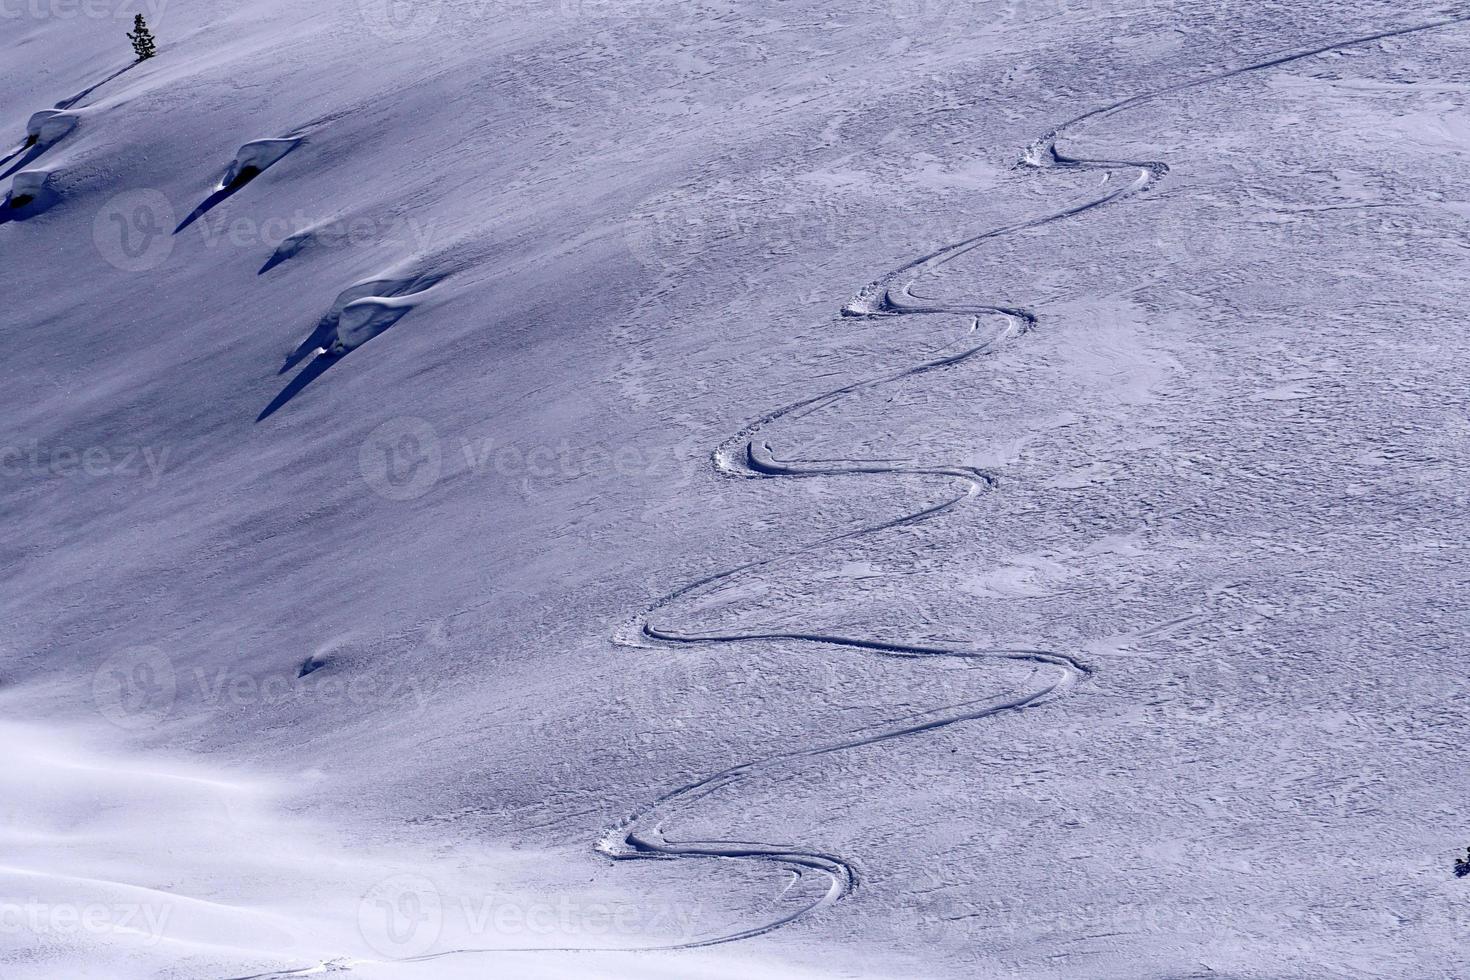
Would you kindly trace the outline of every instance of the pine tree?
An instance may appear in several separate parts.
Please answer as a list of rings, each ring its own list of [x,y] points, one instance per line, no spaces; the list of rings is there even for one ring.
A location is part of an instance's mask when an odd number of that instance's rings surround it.
[[[140,13],[135,16],[133,32],[128,32],[127,36],[131,42],[138,61],[146,60],[156,55],[156,40],[149,30],[143,15]]]
[[[1470,874],[1470,848],[1467,848],[1467,856],[1464,858],[1455,858],[1454,870],[1457,877],[1464,877]]]

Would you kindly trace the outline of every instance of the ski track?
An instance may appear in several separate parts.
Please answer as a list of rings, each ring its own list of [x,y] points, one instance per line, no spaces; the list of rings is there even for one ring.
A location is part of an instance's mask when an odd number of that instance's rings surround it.
[[[735,785],[749,775],[785,763],[872,745],[1048,703],[1091,676],[1093,670],[1071,655],[1040,649],[974,647],[962,644],[908,643],[815,632],[689,632],[653,624],[652,616],[675,602],[712,590],[736,576],[760,571],[841,542],[926,521],[954,510],[997,483],[993,474],[963,465],[920,465],[881,460],[781,460],[759,433],[778,420],[803,417],[856,392],[961,364],[992,352],[1036,326],[1039,317],[1028,309],[985,304],[933,304],[912,292],[918,279],[990,240],[1078,216],[1145,191],[1169,173],[1165,162],[1072,157],[1057,151],[1056,144],[1066,130],[1168,96],[1333,51],[1466,23],[1470,12],[1433,21],[1335,41],[1134,95],[1068,119],[1031,143],[1016,166],[1044,170],[1102,170],[1107,192],[1054,213],[989,230],[916,258],[865,287],[840,311],[844,317],[965,316],[971,321],[960,340],[929,360],[813,395],[762,415],[720,444],[711,456],[714,468],[725,477],[743,479],[879,476],[919,476],[956,481],[960,492],[939,504],[820,539],[805,546],[708,575],[661,597],[614,636],[618,645],[661,649],[750,642],[808,643],[897,658],[945,657],[965,661],[1002,660],[1031,664],[1054,673],[1051,682],[1021,693],[944,707],[915,716],[904,724],[742,762],[670,790],[635,809],[605,831],[595,848],[611,860],[746,860],[771,864],[796,875],[819,874],[828,884],[821,897],[764,923],[686,942],[638,947],[537,947],[453,949],[393,960],[409,964],[458,955],[518,952],[648,952],[695,949],[740,941],[772,932],[832,906],[859,886],[854,862],[837,854],[797,846],[735,841],[669,841],[662,835],[660,815]],[[347,969],[365,960],[339,959],[302,969],[232,979],[267,980]],[[1007,324],[991,338],[977,342],[982,317],[1002,316]],[[1137,171],[1121,183],[1115,171]]]

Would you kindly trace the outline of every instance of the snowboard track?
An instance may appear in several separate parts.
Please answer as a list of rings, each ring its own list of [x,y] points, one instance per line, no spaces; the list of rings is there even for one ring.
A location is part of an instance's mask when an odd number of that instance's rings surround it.
[[[824,875],[827,886],[821,897],[759,924],[684,942],[646,946],[456,948],[397,959],[392,962],[424,962],[457,955],[522,952],[649,952],[687,950],[736,942],[766,934],[812,916],[833,905],[859,886],[859,873],[853,861],[837,854],[800,846],[734,841],[669,841],[662,835],[660,815],[735,785],[748,776],[785,763],[822,756],[1048,704],[1091,676],[1092,669],[1074,656],[1050,650],[893,641],[806,631],[694,632],[654,624],[652,617],[678,601],[713,591],[735,577],[758,572],[836,544],[924,522],[950,512],[997,485],[996,476],[975,467],[872,460],[781,460],[760,434],[769,424],[813,413],[849,395],[981,358],[1035,327],[1039,317],[1029,309],[981,303],[933,304],[911,291],[918,279],[991,240],[1081,215],[1144,192],[1169,173],[1166,162],[1072,157],[1055,147],[1067,130],[1165,97],[1338,50],[1470,22],[1470,11],[1433,21],[1340,39],[1130,96],[1063,121],[1027,147],[1016,167],[1044,170],[1102,171],[1105,192],[1063,210],[986,231],[914,259],[866,286],[840,311],[843,317],[965,316],[970,323],[960,340],[926,361],[801,399],[760,416],[721,443],[712,454],[713,469],[728,479],[768,479],[856,477],[928,477],[956,482],[959,492],[935,505],[831,535],[797,548],[707,575],[662,596],[614,634],[616,644],[649,649],[760,642],[812,644],[886,657],[1018,662],[1051,672],[1053,680],[1022,692],[938,708],[874,732],[850,734],[830,742],[747,760],[671,789],[635,809],[607,828],[595,848],[612,860],[741,860],[773,865],[796,876]],[[300,970],[260,974],[233,980],[270,980],[349,968],[354,960],[336,960]],[[983,318],[1002,317],[1006,325],[989,339],[977,340]],[[1117,171],[1137,172],[1120,182]]]

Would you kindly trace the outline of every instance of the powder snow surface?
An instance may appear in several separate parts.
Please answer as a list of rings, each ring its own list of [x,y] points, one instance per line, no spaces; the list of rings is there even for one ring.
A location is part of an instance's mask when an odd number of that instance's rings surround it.
[[[1470,839],[1465,599],[1470,338],[1470,16],[1430,5],[1029,0],[140,0],[159,54],[130,66],[133,6],[15,0],[0,19],[0,521],[0,976],[25,980],[343,975],[366,978],[1463,977],[1468,881],[1452,873]]]

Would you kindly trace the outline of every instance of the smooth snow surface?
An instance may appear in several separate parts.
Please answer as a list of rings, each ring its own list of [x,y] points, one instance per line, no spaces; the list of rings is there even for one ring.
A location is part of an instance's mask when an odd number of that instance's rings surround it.
[[[34,2],[9,8],[0,76],[0,257],[12,288],[0,312],[0,499],[6,531],[0,657],[0,978],[938,977],[1460,977],[1469,892],[1452,867],[1470,841],[1464,610],[1470,273],[1470,9],[1379,3],[1157,4],[1131,0],[324,2],[145,4],[159,56],[129,65],[130,8]]]

